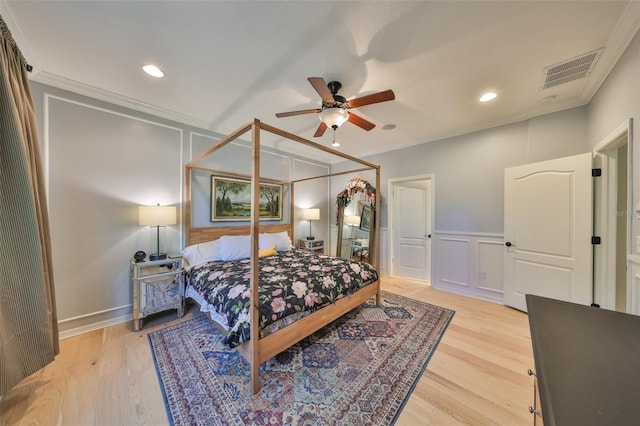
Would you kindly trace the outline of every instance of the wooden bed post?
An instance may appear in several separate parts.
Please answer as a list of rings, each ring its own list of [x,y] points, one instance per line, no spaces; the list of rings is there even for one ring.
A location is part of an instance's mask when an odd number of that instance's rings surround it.
[[[191,216],[191,168],[187,166],[185,169],[185,183],[184,187],[185,192],[184,196],[185,204],[185,212],[183,220],[184,226],[184,235],[185,240],[183,243],[186,248],[190,240],[190,236],[192,227]]]
[[[380,283],[379,279],[370,285],[358,290],[349,297],[340,298],[334,303],[301,319],[290,325],[261,339],[259,325],[259,235],[261,231],[275,233],[287,231],[292,239],[295,213],[295,183],[318,178],[323,178],[376,169],[376,189],[380,190],[380,166],[376,165],[284,131],[263,123],[259,119],[254,119],[237,130],[224,137],[185,165],[185,246],[211,241],[219,238],[223,235],[250,235],[251,244],[250,257],[250,341],[238,346],[238,351],[250,362],[251,389],[254,394],[260,390],[259,373],[261,364],[336,319],[375,296],[376,303],[380,304]],[[270,224],[260,225],[259,201],[260,197],[260,134],[262,130],[362,165],[362,168],[295,180],[289,180],[291,194],[290,219],[288,224]],[[194,171],[209,173],[227,174],[238,177],[251,178],[251,210],[250,225],[230,226],[193,227],[192,182]],[[251,176],[231,171],[227,172],[196,165],[203,159],[219,150],[245,133],[251,130]],[[373,265],[377,267],[380,260],[380,223],[379,214],[375,224],[374,250],[370,250],[372,253]],[[380,197],[378,191],[375,204],[376,213],[380,213]],[[341,209],[339,214],[343,214],[345,209]],[[279,182],[277,179],[265,179]]]
[[[381,184],[381,179],[380,166],[376,166],[376,193],[375,202],[374,225],[375,232],[374,237],[374,248],[373,252],[374,260],[373,266],[379,269],[380,267],[380,227],[381,190],[380,186]],[[380,306],[380,291],[376,295],[376,305]]]
[[[294,246],[298,246],[296,244],[294,232],[294,224],[295,210],[294,193],[294,189],[295,183],[291,181],[290,186],[290,215],[289,222],[291,225],[291,229],[292,229],[290,237]]]
[[[251,317],[250,330],[251,358],[250,362],[251,368],[251,383],[253,395],[260,390],[259,377],[260,358],[259,353],[259,273],[258,269],[259,265],[259,258],[258,254],[259,244],[259,206],[260,194],[259,190],[260,174],[260,124],[259,120],[255,119],[252,125],[252,166],[251,189],[251,274],[250,282],[251,292]]]
[[[336,256],[341,258],[342,254],[342,248],[343,230],[343,226],[340,226],[341,222],[338,220],[337,238],[336,245]],[[343,216],[344,216],[344,208],[343,206],[339,206],[336,214],[338,219],[339,218]]]

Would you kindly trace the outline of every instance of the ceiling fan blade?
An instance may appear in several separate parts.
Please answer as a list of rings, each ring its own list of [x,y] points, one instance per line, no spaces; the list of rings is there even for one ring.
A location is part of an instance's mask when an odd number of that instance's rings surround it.
[[[308,77],[308,80],[320,96],[325,103],[333,104],[335,101],[333,96],[327,85],[324,79],[319,77]]]
[[[324,133],[328,127],[327,126],[324,122],[321,122],[314,135],[314,137],[321,137]]]
[[[368,131],[372,130],[375,126],[376,125],[372,123],[365,119],[350,112],[349,113],[348,121],[358,126],[367,131]]]
[[[285,117],[300,115],[304,114],[317,113],[321,112],[321,109],[309,109],[305,110],[300,110],[287,112],[275,113],[276,117],[280,118]]]
[[[376,103],[388,101],[395,99],[395,93],[391,90],[387,90],[385,91],[376,93],[358,98],[353,99],[347,102],[347,104],[350,108],[354,108]]]

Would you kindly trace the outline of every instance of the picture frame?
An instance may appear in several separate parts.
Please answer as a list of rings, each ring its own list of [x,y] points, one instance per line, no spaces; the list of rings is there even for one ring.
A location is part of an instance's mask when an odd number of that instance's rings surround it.
[[[359,228],[363,231],[370,232],[371,227],[374,223],[374,219],[373,210],[370,204],[363,204],[360,219],[360,224]]]
[[[211,222],[226,221],[251,221],[251,181],[247,179],[233,178],[211,175]],[[283,184],[260,183],[259,215],[261,220],[282,220],[283,204]]]

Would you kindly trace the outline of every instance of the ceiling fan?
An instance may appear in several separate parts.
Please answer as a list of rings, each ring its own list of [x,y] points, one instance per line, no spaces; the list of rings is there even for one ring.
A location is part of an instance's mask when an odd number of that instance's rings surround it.
[[[318,137],[322,136],[328,127],[336,129],[345,122],[348,121],[358,126],[367,131],[372,130],[376,125],[348,110],[363,106],[396,99],[393,90],[388,90],[364,96],[347,101],[343,96],[337,94],[343,85],[340,82],[332,81],[327,84],[323,78],[319,77],[309,77],[308,80],[322,99],[322,107],[319,108],[278,113],[275,116],[279,118],[305,114],[320,113],[319,118],[321,122],[313,137]]]

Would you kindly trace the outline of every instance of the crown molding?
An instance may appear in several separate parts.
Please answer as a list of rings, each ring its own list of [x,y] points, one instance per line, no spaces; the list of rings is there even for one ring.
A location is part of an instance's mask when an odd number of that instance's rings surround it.
[[[605,48],[596,66],[590,75],[582,93],[582,98],[585,104],[588,104],[609,75],[634,38],[640,28],[640,1],[630,1],[620,19],[611,34],[605,46]]]
[[[109,91],[50,73],[43,71],[35,73],[30,77],[33,81],[106,102],[161,118],[188,125],[202,129],[209,130],[208,123],[190,116],[144,102]]]

